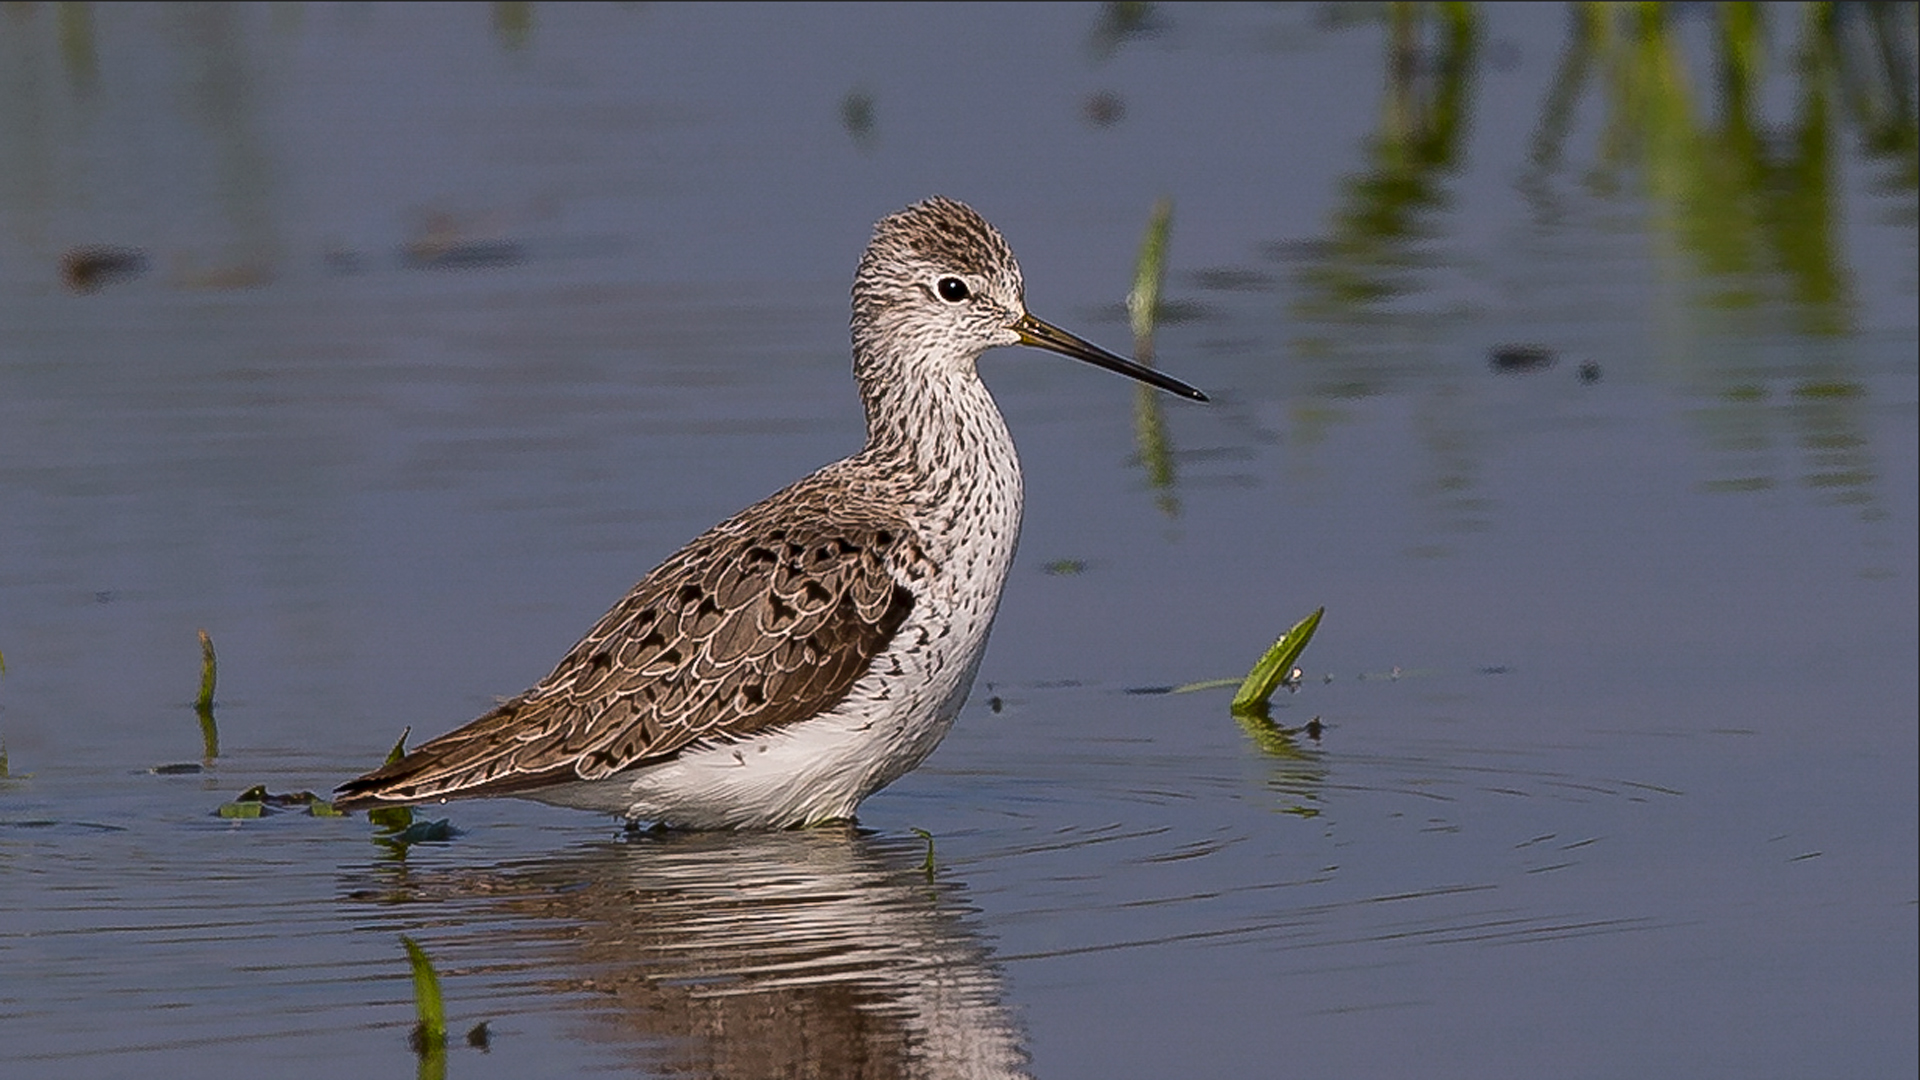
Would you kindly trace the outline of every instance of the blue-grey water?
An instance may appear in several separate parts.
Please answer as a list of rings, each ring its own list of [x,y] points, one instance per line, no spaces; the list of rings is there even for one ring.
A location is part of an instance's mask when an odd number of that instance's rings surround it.
[[[0,15],[0,1072],[9,1077],[505,1076],[780,1077],[1896,1077],[1918,1069],[1917,323],[1914,6],[1768,7],[1753,38],[1736,10],[1694,5],[1643,24],[1554,5],[680,7],[10,4]],[[1130,346],[1123,301],[1154,200],[1174,204],[1158,362],[1215,396],[1202,408],[1043,354],[1007,349],[981,363],[1023,451],[1030,500],[1021,552],[973,700],[931,761],[861,807],[860,828],[753,836],[624,835],[615,822],[510,800],[433,807],[459,834],[396,851],[365,818],[217,816],[246,787],[320,791],[530,685],[641,573],[708,524],[857,446],[862,425],[846,362],[846,286],[873,219],[936,191],[971,201],[1020,252],[1033,311],[1117,350]],[[1322,604],[1328,613],[1267,725],[1229,715],[1230,685],[1284,628]],[[416,1060],[405,934],[435,960],[453,1034],[446,1060]],[[203,627],[218,647],[217,746],[194,713]]]

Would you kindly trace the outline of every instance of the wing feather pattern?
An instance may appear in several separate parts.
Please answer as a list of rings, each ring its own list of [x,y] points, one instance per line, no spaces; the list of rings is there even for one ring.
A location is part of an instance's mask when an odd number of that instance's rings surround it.
[[[340,786],[336,805],[347,808],[460,796],[508,794],[567,780],[600,780],[639,764],[667,758],[692,744],[747,736],[807,719],[839,703],[897,632],[914,606],[908,583],[932,571],[907,522],[874,506],[850,505],[847,491],[802,483],[710,530],[646,576],[575,645],[543,681],[459,729],[424,744],[400,760]]]

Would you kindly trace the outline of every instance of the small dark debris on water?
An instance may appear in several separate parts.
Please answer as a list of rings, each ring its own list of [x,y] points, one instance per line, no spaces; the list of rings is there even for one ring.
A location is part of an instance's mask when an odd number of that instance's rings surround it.
[[[1509,672],[1510,668],[1505,665],[1488,665],[1478,669],[1480,674],[1487,675],[1501,675]]]
[[[443,270],[468,270],[511,266],[521,262],[525,256],[519,244],[506,240],[440,241],[430,238],[406,246],[403,253],[405,263],[412,268]]]
[[[1090,125],[1100,128],[1109,128],[1124,119],[1126,111],[1123,99],[1114,91],[1098,91],[1088,96],[1083,103],[1082,110],[1084,118]]]
[[[400,253],[404,264],[414,268],[440,270],[468,270],[509,266],[521,262],[526,255],[520,244],[502,235],[499,226],[489,215],[437,210],[424,213],[412,237],[403,244]]]
[[[855,89],[848,92],[843,98],[840,105],[840,118],[843,129],[862,147],[869,147],[873,144],[876,133],[876,113],[875,100],[871,94],[861,89]]]
[[[1555,352],[1546,346],[1534,344],[1511,343],[1494,346],[1489,353],[1489,362],[1494,371],[1504,373],[1522,373],[1542,371],[1552,366],[1555,360]]]
[[[995,714],[999,714],[1003,711],[1004,705],[1003,699],[997,695],[989,696],[988,703],[991,712]]]
[[[154,766],[149,770],[153,775],[167,776],[199,774],[205,770],[201,763],[167,763]]]
[[[1171,685],[1131,687],[1125,689],[1124,693],[1131,695],[1165,695],[1172,694],[1177,687]]]
[[[490,1039],[489,1022],[482,1021],[470,1029],[466,1035],[466,1042],[468,1046],[486,1052],[490,1050]]]
[[[1078,576],[1087,570],[1088,564],[1082,560],[1072,559],[1059,559],[1047,563],[1042,568],[1042,572],[1049,576]]]
[[[1317,715],[1304,726],[1304,731],[1310,739],[1316,742],[1320,741],[1324,728],[1321,720]]]
[[[92,832],[122,832],[129,831],[124,826],[84,821],[44,819],[0,820],[0,827],[15,828],[48,828],[71,829]]]
[[[1593,384],[1599,381],[1602,374],[1600,365],[1592,361],[1583,361],[1578,368],[1578,377],[1581,382],[1587,384]]]
[[[147,259],[144,253],[137,249],[108,246],[85,246],[68,251],[61,259],[60,270],[63,282],[73,291],[84,293],[96,291],[106,285],[135,278],[147,270]]]
[[[1157,5],[1141,2],[1119,2],[1101,5],[1099,16],[1091,33],[1089,44],[1095,56],[1101,59],[1110,58],[1127,41],[1155,36],[1165,29],[1166,23],[1155,9]]]

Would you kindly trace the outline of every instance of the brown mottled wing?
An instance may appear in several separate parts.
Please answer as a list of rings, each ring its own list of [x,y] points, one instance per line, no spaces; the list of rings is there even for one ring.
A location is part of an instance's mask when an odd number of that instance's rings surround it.
[[[896,633],[913,606],[913,595],[902,583],[927,572],[925,557],[904,521],[882,512],[858,512],[823,491],[810,499],[802,484],[710,530],[648,575],[580,641],[539,685],[457,730],[425,744],[401,760],[340,786],[342,807],[445,797],[512,793],[571,779],[597,780],[699,741],[746,735],[806,719],[838,703]]]

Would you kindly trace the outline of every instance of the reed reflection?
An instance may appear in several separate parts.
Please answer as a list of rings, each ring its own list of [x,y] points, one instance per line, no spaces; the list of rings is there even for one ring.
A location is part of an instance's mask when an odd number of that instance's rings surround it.
[[[1705,66],[1689,58],[1683,16],[1658,5],[1579,4],[1531,152],[1536,170],[1558,172],[1575,111],[1590,94],[1603,103],[1604,121],[1596,141],[1597,160],[1583,182],[1605,191],[1631,186],[1650,200],[1650,224],[1686,263],[1697,286],[1696,302],[1709,309],[1781,313],[1797,334],[1836,335],[1853,331],[1854,291],[1840,232],[1841,124],[1853,125],[1863,153],[1883,171],[1885,191],[1914,191],[1916,134],[1911,67],[1912,41],[1880,5],[1719,6],[1704,18],[1712,41]],[[1787,95],[1765,94],[1769,61],[1785,58]],[[1769,122],[1762,97],[1790,102],[1790,115],[1782,122]],[[1708,91],[1695,86],[1702,65],[1711,73]],[[1776,36],[1791,42],[1785,51],[1769,48]]]
[[[580,1031],[592,1041],[631,1045],[642,1063],[665,1074],[723,1078],[795,1077],[874,1078],[994,1078],[1027,1076],[1019,1034],[1002,1003],[999,976],[958,884],[929,867],[927,846],[917,840],[874,837],[849,827],[766,833],[640,833],[478,879],[437,880],[389,866],[380,888],[350,890],[355,899],[438,901],[480,899],[491,917],[462,944],[438,935],[445,951],[533,957],[527,964],[511,963],[513,986],[531,981],[580,1014]]]
[[[1282,812],[1304,817],[1318,817],[1321,811],[1321,793],[1327,781],[1329,769],[1318,746],[1322,728],[1318,716],[1297,727],[1284,727],[1273,721],[1266,706],[1234,712],[1234,720],[1271,765],[1267,788],[1282,798]]]
[[[1302,292],[1293,312],[1313,336],[1299,344],[1307,354],[1324,353],[1332,346],[1325,323],[1373,323],[1387,317],[1391,303],[1420,291],[1417,278],[1423,271],[1444,264],[1426,245],[1443,232],[1444,218],[1454,200],[1446,185],[1461,163],[1482,32],[1478,10],[1465,5],[1391,4],[1388,16],[1386,83],[1379,126],[1368,142],[1364,167],[1342,179],[1340,200],[1324,239],[1302,249],[1295,276]],[[1384,390],[1378,377],[1355,362],[1344,362],[1328,372],[1331,381],[1320,390],[1334,397],[1366,397]]]
[[[1915,121],[1912,24],[1887,5],[1723,5],[1708,15],[1710,90],[1696,90],[1680,17],[1665,8],[1579,4],[1531,154],[1539,179],[1558,173],[1571,117],[1584,96],[1596,94],[1606,107],[1596,161],[1584,182],[1608,191],[1632,182],[1649,200],[1651,226],[1697,308],[1759,322],[1781,319],[1785,332],[1816,338],[1840,338],[1857,330],[1854,276],[1843,245],[1842,137],[1850,126],[1864,160],[1878,173],[1881,192],[1906,195],[1904,215],[1911,220],[1920,130]],[[1742,355],[1674,349],[1665,366],[1701,400],[1693,418],[1717,456],[1716,473],[1703,489],[1718,492],[1764,490],[1777,485],[1781,444],[1798,448],[1800,485],[1873,518],[1877,474],[1863,413],[1869,397],[1848,352],[1805,349],[1783,368],[1769,371]],[[1769,62],[1785,56],[1787,95],[1766,94]],[[1769,122],[1762,98],[1789,102],[1786,120]]]

